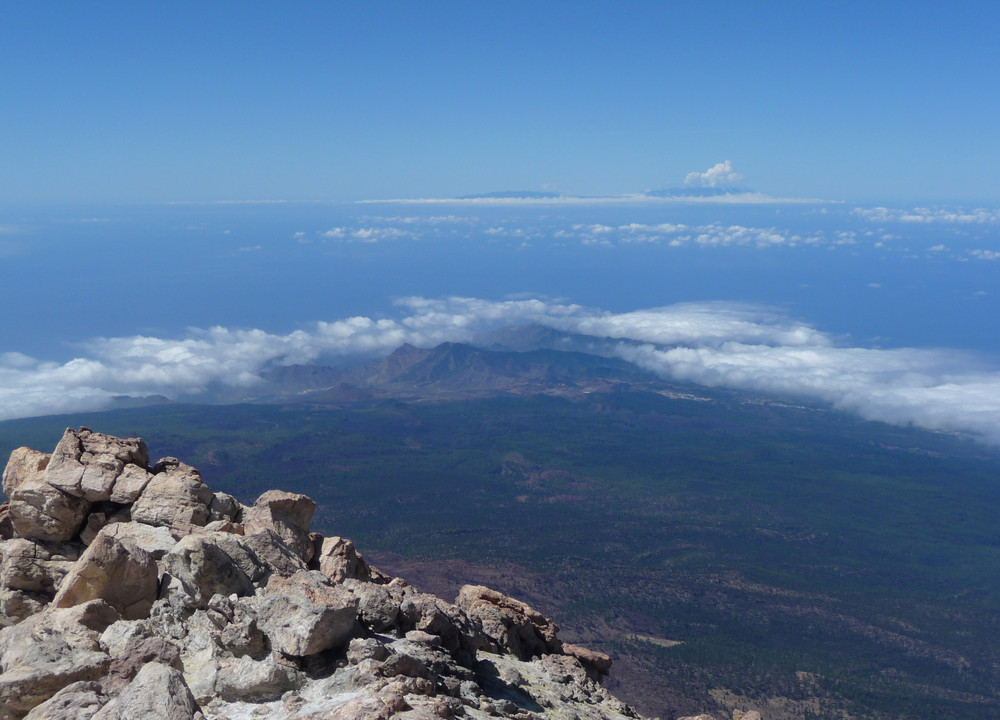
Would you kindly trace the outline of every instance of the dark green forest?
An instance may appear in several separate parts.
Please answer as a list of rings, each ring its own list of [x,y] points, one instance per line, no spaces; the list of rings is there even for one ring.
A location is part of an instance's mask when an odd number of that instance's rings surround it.
[[[167,406],[0,423],[0,452],[23,444],[50,452],[67,424],[145,438],[153,458],[172,454],[199,468],[213,490],[231,492],[247,503],[271,487],[306,493],[319,503],[313,526],[322,533],[349,536],[365,554],[444,586],[483,581],[530,601],[562,626],[564,637],[609,652],[617,660],[610,687],[645,712],[666,717],[720,708],[720,690],[763,703],[770,697],[788,698],[799,717],[928,718],[1000,718],[1000,457],[993,449],[962,438],[867,422],[826,409],[719,390],[691,399],[627,391],[591,394],[575,401],[538,395],[432,403],[376,402],[347,408],[289,405]]]

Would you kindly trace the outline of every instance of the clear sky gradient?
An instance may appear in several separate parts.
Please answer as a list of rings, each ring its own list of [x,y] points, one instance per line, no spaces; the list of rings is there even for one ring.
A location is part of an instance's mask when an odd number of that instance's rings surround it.
[[[445,196],[510,189],[617,194],[680,185],[687,174],[729,159],[751,187],[777,195],[879,202],[997,203],[1000,199],[1000,42],[1000,2],[601,3],[597,2],[494,3],[6,2],[0,10],[0,204],[246,200],[321,200]]]

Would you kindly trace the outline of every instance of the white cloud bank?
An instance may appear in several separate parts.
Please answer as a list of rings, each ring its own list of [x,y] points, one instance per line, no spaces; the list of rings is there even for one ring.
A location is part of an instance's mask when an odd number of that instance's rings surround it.
[[[599,224],[575,225],[569,230],[556,231],[555,237],[567,238],[578,237],[582,244],[612,246],[616,244],[632,244],[639,243],[664,244],[674,247],[688,246],[719,247],[737,246],[767,248],[783,246],[792,247],[803,245],[838,245],[855,243],[855,233],[848,231],[843,231],[830,238],[821,232],[805,235],[784,231],[774,228],[763,228],[732,225],[713,224],[693,226],[669,223],[655,224],[630,223],[626,225],[612,226]]]
[[[979,225],[994,224],[1000,221],[1000,211],[990,209],[980,208],[970,210],[918,207],[906,209],[879,207],[872,208],[857,208],[853,210],[854,214],[872,222],[895,222],[925,224],[955,224],[964,225],[975,224]]]
[[[18,353],[0,354],[0,419],[100,408],[115,394],[190,396],[218,387],[241,388],[252,394],[262,369],[273,364],[307,363],[327,356],[389,352],[405,342],[428,347],[444,341],[465,341],[490,328],[528,322],[544,323],[565,331],[621,340],[612,344],[615,353],[667,378],[816,399],[867,418],[937,430],[974,433],[1000,444],[1000,367],[970,353],[916,348],[882,349],[843,346],[823,332],[771,309],[728,303],[695,303],[624,313],[613,313],[571,304],[532,299],[493,301],[472,298],[400,299],[396,318],[357,317],[318,324],[283,336],[258,330],[194,329],[183,339],[136,337],[94,339],[80,357],[63,364],[39,361]]]

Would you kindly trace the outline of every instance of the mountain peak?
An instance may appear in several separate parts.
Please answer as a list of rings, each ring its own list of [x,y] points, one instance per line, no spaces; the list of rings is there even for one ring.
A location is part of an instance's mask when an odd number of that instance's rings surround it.
[[[384,358],[359,366],[338,369],[325,367],[289,366],[269,371],[264,377],[280,398],[293,397],[301,401],[338,404],[365,401],[374,395],[357,392],[358,388],[383,396],[453,397],[457,394],[583,392],[607,390],[624,383],[660,381],[626,360],[580,351],[582,344],[579,338],[539,325],[498,332],[482,338],[479,345],[457,342],[445,342],[427,350],[405,343]],[[599,350],[592,340],[585,348]],[[353,392],[343,392],[345,383]]]

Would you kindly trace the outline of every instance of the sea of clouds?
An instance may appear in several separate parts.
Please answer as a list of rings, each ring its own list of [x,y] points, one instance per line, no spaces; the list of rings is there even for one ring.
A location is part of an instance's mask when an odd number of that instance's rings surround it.
[[[620,313],[540,298],[497,301],[463,297],[436,299],[412,297],[398,300],[393,317],[354,317],[324,322],[286,334],[227,328],[191,329],[181,338],[161,338],[144,336],[96,338],[79,347],[79,356],[65,363],[47,362],[15,352],[0,354],[0,419],[91,410],[107,406],[114,396],[162,394],[172,398],[197,399],[220,387],[253,394],[262,370],[278,365],[387,354],[405,342],[426,348],[446,341],[469,341],[491,329],[527,323],[541,323],[566,332],[613,339],[601,345],[616,354],[666,378],[812,399],[876,420],[943,431],[972,433],[992,443],[1000,443],[1000,363],[973,353],[943,349],[909,348],[884,349],[854,346],[772,308],[732,303],[691,303]]]

